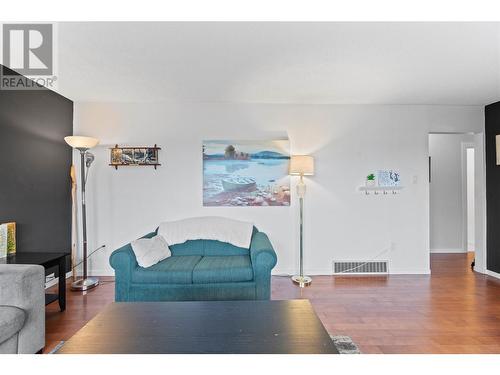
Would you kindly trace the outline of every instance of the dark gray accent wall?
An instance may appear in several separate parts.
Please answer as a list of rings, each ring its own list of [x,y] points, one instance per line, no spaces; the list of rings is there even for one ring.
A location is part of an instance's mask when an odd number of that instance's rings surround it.
[[[495,136],[500,134],[500,101],[489,105],[485,107],[485,137],[486,159],[486,179],[487,223],[487,269],[500,273],[500,165],[496,166],[496,147]]]
[[[69,174],[72,158],[72,151],[63,140],[64,136],[71,135],[73,131],[73,101],[49,90],[23,91],[10,91],[0,90],[0,222],[17,221],[17,252],[39,251],[70,252],[71,248],[71,180]]]

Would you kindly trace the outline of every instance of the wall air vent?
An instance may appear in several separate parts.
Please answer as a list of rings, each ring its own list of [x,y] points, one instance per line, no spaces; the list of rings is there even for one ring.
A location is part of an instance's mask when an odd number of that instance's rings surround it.
[[[388,261],[333,261],[333,274],[388,274]]]

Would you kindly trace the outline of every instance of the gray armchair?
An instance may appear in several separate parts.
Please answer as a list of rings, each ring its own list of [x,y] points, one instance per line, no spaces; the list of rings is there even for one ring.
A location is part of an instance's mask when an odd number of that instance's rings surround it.
[[[33,265],[14,265],[0,264],[0,354],[26,353],[31,354],[39,352],[45,345],[45,298],[44,285],[45,274],[43,266]]]

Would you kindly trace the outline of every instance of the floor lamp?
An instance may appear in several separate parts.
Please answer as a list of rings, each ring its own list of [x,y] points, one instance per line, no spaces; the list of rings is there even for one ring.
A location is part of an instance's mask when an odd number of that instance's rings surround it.
[[[81,198],[82,226],[83,248],[83,277],[73,282],[71,286],[71,290],[84,291],[96,287],[99,283],[99,278],[88,277],[87,272],[87,262],[88,252],[87,248],[86,207],[85,190],[86,186],[88,169],[91,165],[94,159],[94,155],[87,151],[95,146],[100,142],[96,138],[80,136],[67,136],[64,139],[68,145],[80,152],[81,188]]]
[[[300,240],[299,244],[300,252],[300,271],[299,275],[292,276],[292,281],[302,287],[310,285],[312,281],[311,277],[307,276],[304,276],[303,271],[303,205],[306,189],[303,177],[306,176],[310,176],[314,175],[314,159],[312,156],[304,155],[292,155],[290,162],[289,174],[300,176],[300,180],[297,186],[297,194],[299,198],[300,211],[299,218],[299,230]]]

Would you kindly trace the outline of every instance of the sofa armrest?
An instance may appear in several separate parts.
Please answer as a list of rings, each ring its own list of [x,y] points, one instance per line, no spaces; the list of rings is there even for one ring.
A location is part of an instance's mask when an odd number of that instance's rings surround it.
[[[26,314],[26,320],[24,325],[19,333],[18,342],[18,353],[34,354],[45,347],[45,271],[43,267],[39,265],[24,265],[6,264],[0,266],[0,305],[14,306],[23,310]]]
[[[259,270],[265,270],[266,272],[270,272],[277,262],[277,257],[272,245],[268,237],[264,232],[258,232],[253,235],[250,247],[250,254],[252,265],[254,272],[254,276],[258,276]]]
[[[277,262],[277,257],[272,245],[265,233],[261,232],[257,232],[253,235],[250,247],[250,256],[254,274],[255,288],[256,294],[255,296],[257,300],[269,300],[270,298],[271,271]]]
[[[110,264],[115,271],[119,273],[130,274],[133,269],[137,267],[138,263],[132,248],[131,244],[129,243],[114,251],[112,253],[110,257]]]
[[[132,277],[132,273],[138,266],[137,260],[130,243],[129,243],[114,251],[111,255],[109,260],[110,264],[115,271],[115,301],[120,302],[129,300],[129,288]],[[147,234],[141,238],[150,238],[156,235],[156,231]]]
[[[113,252],[110,257],[110,264],[115,271],[115,301],[118,302],[129,301],[129,289],[132,276],[132,272],[138,265],[134,252],[133,252],[131,244],[127,244]]]

